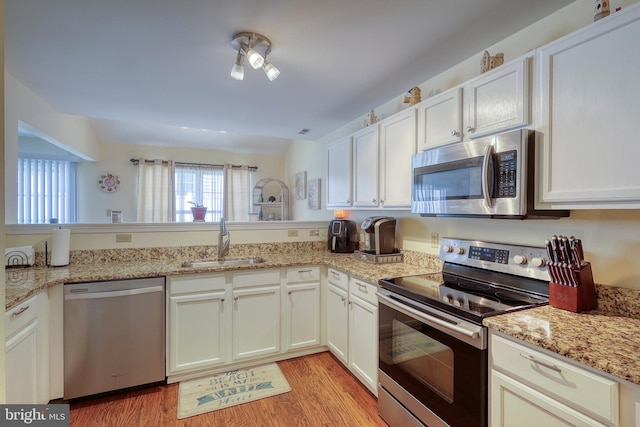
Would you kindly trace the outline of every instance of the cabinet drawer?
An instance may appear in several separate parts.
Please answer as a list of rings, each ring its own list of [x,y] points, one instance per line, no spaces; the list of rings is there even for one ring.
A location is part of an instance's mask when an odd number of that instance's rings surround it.
[[[336,286],[345,290],[348,290],[349,284],[349,279],[347,274],[329,267],[327,277],[328,282]]]
[[[350,294],[355,295],[364,300],[372,304],[377,307],[378,305],[378,301],[376,293],[377,289],[377,286],[355,278],[351,278],[349,282],[349,290]]]
[[[299,282],[318,282],[320,279],[320,267],[301,267],[299,268],[288,268],[286,271],[286,283]]]
[[[271,284],[280,284],[280,269],[266,269],[264,270],[257,270],[237,272],[234,272],[232,282],[234,287],[241,287],[262,285]]]
[[[171,276],[167,278],[168,287],[170,295],[174,295],[199,292],[203,292],[215,290],[224,289],[226,282],[226,274],[197,274],[191,275]]]
[[[618,383],[571,364],[550,356],[531,348],[492,334],[491,339],[491,355],[494,369],[501,371],[512,377],[517,378],[531,387],[553,397],[582,412],[593,414],[617,425],[619,408],[618,391]]]
[[[37,317],[39,296],[41,294],[37,294],[18,304],[5,312],[5,331],[6,337],[9,337],[21,328],[31,322]]]

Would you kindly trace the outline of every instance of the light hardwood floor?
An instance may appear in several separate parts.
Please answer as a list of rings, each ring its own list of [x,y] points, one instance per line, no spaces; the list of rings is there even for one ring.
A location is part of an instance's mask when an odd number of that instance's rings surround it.
[[[237,427],[244,426],[259,427],[264,426],[277,427],[281,426],[312,427],[321,426],[344,427],[388,426],[378,415],[376,398],[329,352],[277,362],[291,387],[291,392],[180,420],[176,418],[177,410],[178,384],[162,385],[89,400],[71,403],[70,414],[70,427],[112,426],[119,427],[158,426],[180,426],[199,427],[214,426]]]

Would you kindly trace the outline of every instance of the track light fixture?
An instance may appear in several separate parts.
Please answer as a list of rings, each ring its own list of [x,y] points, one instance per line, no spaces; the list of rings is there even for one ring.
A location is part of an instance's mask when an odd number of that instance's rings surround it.
[[[262,68],[271,82],[279,76],[280,72],[274,65],[266,60],[267,55],[271,52],[271,43],[269,39],[262,35],[252,32],[239,32],[234,35],[231,41],[231,45],[237,52],[237,57],[231,72],[231,77],[237,80],[243,80],[244,74],[244,56],[248,59],[250,65],[255,69]]]

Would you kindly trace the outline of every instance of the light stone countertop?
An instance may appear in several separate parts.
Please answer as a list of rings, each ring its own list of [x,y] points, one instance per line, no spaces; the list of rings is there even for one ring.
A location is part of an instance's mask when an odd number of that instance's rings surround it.
[[[640,384],[640,292],[630,289],[596,285],[598,296],[598,309],[579,313],[575,313],[549,306],[544,306],[486,318],[483,323],[490,328],[607,373],[635,384]]]
[[[242,265],[218,267],[192,268],[181,267],[184,261],[192,261],[202,259],[201,255],[194,256],[193,253],[203,253],[198,249],[188,253],[180,249],[177,253],[164,253],[161,248],[132,250],[127,253],[103,251],[88,251],[71,259],[70,265],[65,267],[48,267],[7,268],[5,272],[6,290],[5,309],[9,309],[24,300],[42,290],[58,284],[164,276],[213,272],[262,269],[316,265],[332,267],[365,281],[376,284],[379,278],[420,274],[440,271],[441,263],[436,257],[417,253],[406,253],[404,263],[375,264],[359,260],[352,254],[336,254],[324,249],[325,243],[321,247],[304,245],[287,245],[283,251],[283,245],[273,244],[278,250],[270,250],[263,247],[256,250],[255,245],[246,245],[245,250],[237,249],[228,259],[252,256],[259,256],[265,259],[264,263],[249,265]]]

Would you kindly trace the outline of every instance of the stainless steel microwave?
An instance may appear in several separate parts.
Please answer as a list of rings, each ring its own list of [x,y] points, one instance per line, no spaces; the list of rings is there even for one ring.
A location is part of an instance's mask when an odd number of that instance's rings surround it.
[[[569,216],[569,210],[534,210],[535,159],[536,151],[535,133],[530,130],[518,130],[468,142],[458,143],[426,150],[413,156],[412,160],[413,174],[413,181],[411,211],[424,216],[469,216],[522,219],[529,218],[556,218]]]

